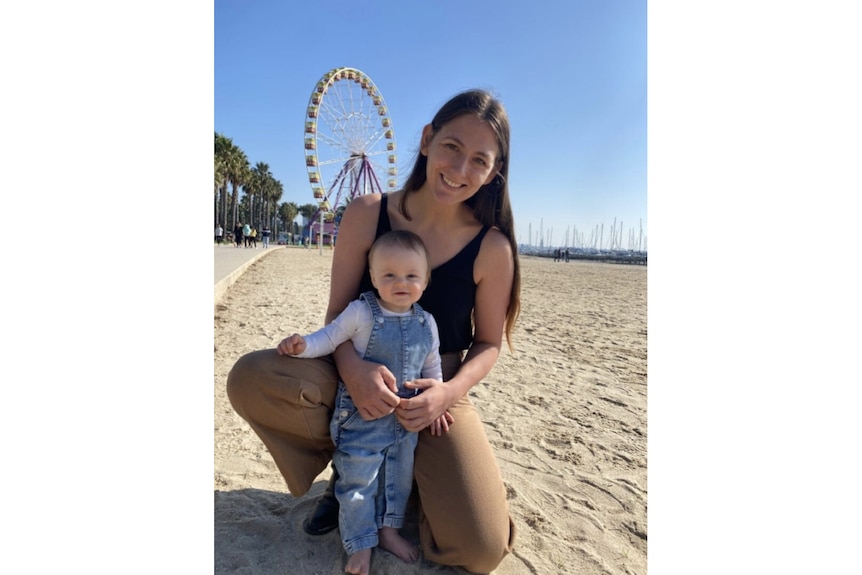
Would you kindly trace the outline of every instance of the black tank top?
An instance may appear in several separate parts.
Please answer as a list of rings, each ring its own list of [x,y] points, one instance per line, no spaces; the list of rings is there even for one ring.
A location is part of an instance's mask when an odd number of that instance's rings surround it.
[[[473,267],[483,239],[490,226],[484,226],[476,236],[453,258],[431,270],[431,279],[419,302],[420,306],[433,315],[438,325],[440,340],[440,354],[469,349],[473,339],[472,313],[474,305],[476,286],[473,279]],[[375,238],[379,237],[392,229],[387,210],[388,194],[382,194],[380,213]],[[357,296],[365,291],[374,290],[367,267],[366,266]]]

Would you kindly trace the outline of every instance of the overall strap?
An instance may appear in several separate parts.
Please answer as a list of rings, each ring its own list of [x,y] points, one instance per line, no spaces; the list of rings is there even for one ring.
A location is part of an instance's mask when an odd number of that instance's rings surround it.
[[[380,305],[373,291],[368,291],[360,294],[360,299],[364,300],[371,310],[372,314],[375,319],[382,317],[382,313]]]

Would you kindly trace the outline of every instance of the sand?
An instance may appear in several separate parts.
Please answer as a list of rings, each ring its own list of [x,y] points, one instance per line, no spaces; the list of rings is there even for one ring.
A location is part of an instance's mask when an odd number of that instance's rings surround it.
[[[500,575],[573,573],[586,574],[645,574],[647,570],[647,268],[643,266],[572,261],[567,263],[522,256],[522,313],[515,332],[515,353],[505,350],[489,376],[469,392],[484,421],[508,490],[510,511],[519,531],[516,548],[493,573]],[[306,496],[293,498],[260,440],[232,409],[225,393],[225,379],[236,358],[249,351],[274,346],[289,333],[313,331],[322,325],[327,300],[331,250],[277,248],[246,271],[215,307],[215,406],[214,423],[215,573],[343,574],[345,557],[336,531],[321,537],[310,537],[301,530],[302,521],[325,486],[330,470],[324,471]],[[423,560],[411,566],[383,551],[374,550],[371,573],[407,575],[430,573],[465,573]]]

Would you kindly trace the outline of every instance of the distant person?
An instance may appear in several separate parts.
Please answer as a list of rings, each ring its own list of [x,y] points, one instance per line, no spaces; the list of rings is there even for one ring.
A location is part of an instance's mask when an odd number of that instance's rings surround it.
[[[382,235],[374,242],[368,255],[369,275],[380,299],[371,291],[365,292],[325,327],[305,337],[295,333],[282,341],[277,348],[279,353],[304,358],[315,358],[331,354],[341,344],[349,340],[362,359],[386,366],[396,379],[388,385],[398,397],[414,397],[422,391],[412,381],[419,377],[443,382],[437,325],[433,317],[416,303],[422,295],[430,278],[430,259],[422,241],[415,233],[397,229]],[[411,564],[418,559],[418,549],[400,535],[413,482],[413,455],[419,433],[404,430],[394,413],[368,421],[359,416],[350,394],[342,382],[338,386],[330,428],[335,448],[333,463],[338,476],[333,490],[340,506],[339,524],[343,547],[348,555],[346,573],[369,573],[372,547],[379,546]],[[431,424],[431,431],[435,436],[447,432],[453,420],[447,411]]]
[[[251,228],[250,236],[250,240],[253,248],[257,249],[257,231],[256,227]]]
[[[243,227],[241,222],[236,222],[234,229],[234,243],[235,247],[240,247],[243,243]]]
[[[269,240],[271,232],[267,225],[264,225],[261,233],[262,237],[262,241],[264,249],[269,248]]]
[[[217,224],[215,228],[215,243],[219,245],[221,245],[223,237],[224,230],[221,226]]]
[[[565,262],[569,262],[570,260],[570,253],[568,248],[566,248],[565,251]]]
[[[244,245],[246,248],[250,247],[250,239],[251,229],[250,225],[247,223],[242,226],[242,233]]]

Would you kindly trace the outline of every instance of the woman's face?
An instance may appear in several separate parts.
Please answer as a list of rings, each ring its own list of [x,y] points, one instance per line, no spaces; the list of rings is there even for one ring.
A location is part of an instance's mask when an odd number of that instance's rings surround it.
[[[497,173],[496,164],[499,151],[495,134],[488,124],[472,114],[466,114],[449,121],[434,135],[430,124],[424,128],[420,152],[427,156],[426,182],[435,198],[444,203],[451,204],[463,202],[471,197],[483,186],[491,182]]]

